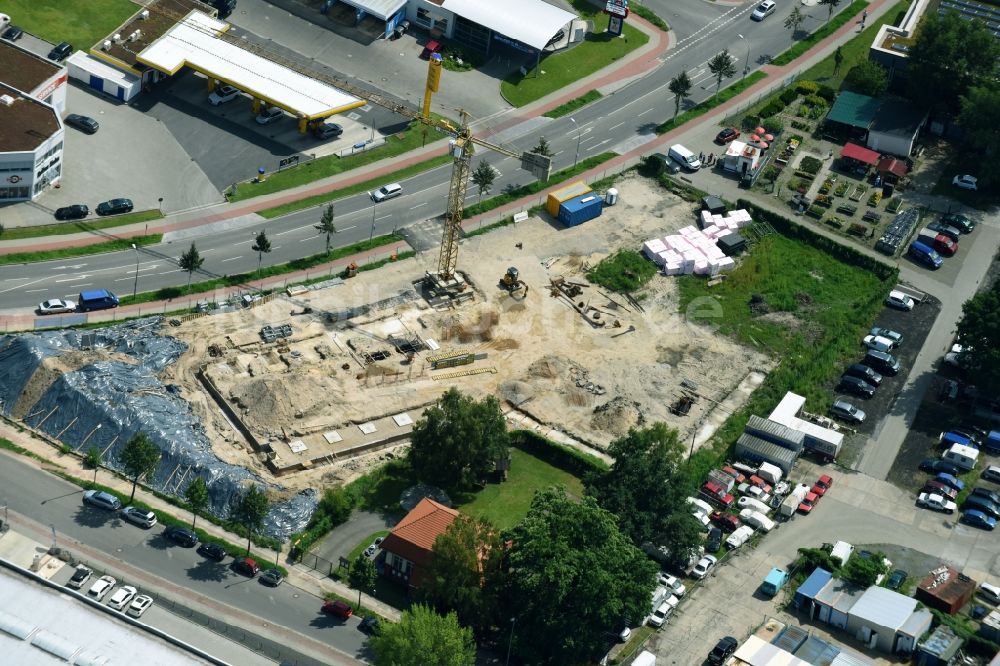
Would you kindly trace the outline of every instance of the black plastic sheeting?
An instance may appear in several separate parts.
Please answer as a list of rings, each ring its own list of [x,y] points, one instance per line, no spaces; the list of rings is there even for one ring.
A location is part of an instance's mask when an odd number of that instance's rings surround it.
[[[198,475],[205,480],[210,496],[209,512],[222,519],[228,515],[231,499],[251,483],[280,490],[246,468],[223,462],[214,455],[202,425],[188,404],[158,379],[159,372],[177,360],[187,347],[181,340],[160,334],[163,317],[137,320],[94,331],[51,331],[0,336],[0,408],[8,417],[31,378],[44,359],[87,348],[113,350],[132,357],[136,362],[101,360],[58,377],[35,403],[25,410],[25,423],[76,449],[105,448],[114,443],[104,454],[105,465],[119,471],[122,446],[137,432],[144,431],[163,454],[157,472],[147,483],[162,492],[183,497],[184,488]],[[317,493],[307,489],[282,502],[272,504],[264,529],[265,534],[285,540],[291,533],[304,529],[318,502]]]

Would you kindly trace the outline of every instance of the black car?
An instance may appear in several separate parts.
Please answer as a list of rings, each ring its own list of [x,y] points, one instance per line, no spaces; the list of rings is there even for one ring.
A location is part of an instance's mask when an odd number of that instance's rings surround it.
[[[99,128],[99,124],[97,121],[90,117],[77,114],[68,114],[65,119],[65,124],[75,128],[88,134],[93,134],[97,132]]]
[[[845,375],[856,377],[863,380],[872,385],[877,387],[882,383],[883,376],[870,367],[860,363],[849,365],[845,371]]]
[[[101,216],[104,216],[127,213],[133,210],[133,203],[130,199],[122,198],[118,198],[100,203],[96,209],[96,213]]]
[[[370,615],[363,618],[359,624],[358,629],[364,633],[371,635],[377,635],[380,631],[380,622],[377,616]]]
[[[989,489],[982,487],[976,487],[970,492],[970,497],[974,496],[977,497],[982,497],[997,504],[1000,504],[1000,494],[997,493]]]
[[[875,387],[865,381],[853,376],[843,375],[837,388],[842,391],[866,398],[872,398],[875,393]]]
[[[865,365],[871,367],[883,375],[894,376],[899,372],[900,366],[899,361],[889,353],[876,350],[868,350],[863,361]]]
[[[67,42],[62,42],[54,47],[48,54],[48,59],[55,61],[60,61],[68,57],[72,53],[73,49],[72,45]]]
[[[975,228],[976,222],[964,215],[957,213],[949,213],[942,217],[941,222],[946,225],[957,228],[964,233],[971,233]]]
[[[708,553],[717,553],[721,548],[721,543],[723,534],[721,529],[717,527],[712,527],[708,534],[705,548]]]
[[[90,211],[88,206],[80,204],[57,208],[54,215],[57,220],[68,220],[81,219],[87,217]]]
[[[223,547],[216,543],[207,542],[202,544],[197,548],[197,553],[216,562],[220,562],[225,558],[227,553]]]
[[[736,650],[738,646],[738,642],[734,637],[726,636],[718,641],[716,645],[708,655],[708,660],[710,664],[717,665],[723,664]]]
[[[168,526],[163,533],[164,537],[169,539],[184,547],[194,547],[198,542],[198,537],[193,531],[179,526]]]
[[[343,128],[339,124],[328,122],[323,123],[312,126],[312,132],[317,138],[324,139],[335,138],[341,136],[343,133]]]
[[[23,36],[23,30],[17,26],[11,25],[7,29],[2,36],[3,38],[13,42],[19,39]]]
[[[981,495],[973,495],[968,496],[960,508],[963,512],[971,509],[980,511],[985,514],[1000,521],[1000,506],[989,499]]]
[[[957,476],[962,473],[957,466],[944,460],[931,458],[922,460],[919,466],[919,470],[935,473],[940,473],[942,472]]]
[[[899,589],[908,577],[908,573],[904,570],[896,569],[891,574],[887,582],[887,588],[894,591]]]

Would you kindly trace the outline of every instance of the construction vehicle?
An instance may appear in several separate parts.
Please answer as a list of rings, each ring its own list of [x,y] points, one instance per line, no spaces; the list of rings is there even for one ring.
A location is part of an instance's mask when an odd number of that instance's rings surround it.
[[[500,281],[501,286],[512,296],[517,292],[523,289],[523,296],[527,296],[528,290],[527,284],[519,278],[519,270],[515,267],[509,267]]]

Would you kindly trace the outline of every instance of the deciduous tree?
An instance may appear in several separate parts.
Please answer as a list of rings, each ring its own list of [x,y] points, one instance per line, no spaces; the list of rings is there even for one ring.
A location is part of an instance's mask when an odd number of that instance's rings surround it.
[[[957,336],[963,348],[958,361],[979,388],[981,395],[995,395],[1000,389],[1000,284],[979,292],[963,305],[963,315],[957,326]]]
[[[708,61],[707,65],[710,71],[717,81],[717,94],[721,87],[721,81],[725,78],[730,78],[735,75],[736,71],[735,63],[731,53],[730,55],[727,48]]]
[[[375,656],[376,666],[426,666],[430,664],[437,666],[474,666],[476,659],[476,648],[472,630],[461,626],[454,612],[444,616],[439,615],[427,606],[416,604],[402,614],[399,623],[382,623],[380,632],[369,640],[369,646]]]
[[[680,106],[683,102],[690,94],[691,89],[693,85],[686,71],[682,71],[669,82],[668,89],[675,97],[675,110],[674,119],[679,113]]]
[[[828,6],[828,16],[827,23],[829,21],[835,8],[840,4],[841,0],[819,0],[818,4]]]
[[[96,483],[97,473],[103,461],[103,456],[101,450],[94,445],[90,446],[85,455],[84,460],[85,465],[93,469],[94,471],[94,477],[93,482]]]
[[[202,477],[198,476],[187,486],[184,492],[185,499],[192,514],[192,528],[194,528],[198,514],[202,512],[209,504],[209,495],[206,483]]]
[[[182,254],[177,263],[181,269],[189,273],[187,288],[189,292],[193,272],[198,271],[204,263],[204,259],[197,250],[195,242],[192,242],[190,248]]]
[[[888,72],[881,64],[866,59],[851,69],[844,81],[846,87],[851,91],[872,97],[879,97],[885,93],[888,87]]]
[[[361,608],[361,598],[362,592],[374,593],[378,575],[374,562],[362,552],[357,557],[351,564],[348,573],[348,578],[350,586],[358,590],[359,595],[358,602],[358,607]]]
[[[330,250],[331,238],[333,234],[338,233],[334,223],[334,206],[331,204],[325,207],[319,223],[313,227],[322,235],[325,235],[326,247],[326,253],[329,254]]]
[[[792,39],[794,42],[795,37],[806,18],[806,16],[799,8],[796,4],[784,22],[784,27],[790,30]]]
[[[472,181],[478,187],[479,193],[479,202],[484,195],[489,193],[496,178],[496,173],[493,168],[489,165],[488,161],[484,159],[479,164],[472,174]]]
[[[998,129],[997,120],[994,115],[1000,107],[1000,86],[993,84],[971,88],[961,101],[961,112],[957,121],[963,130],[963,144],[967,155],[977,157],[975,173],[979,180],[979,187],[990,187],[1000,184],[1000,133]]]
[[[143,477],[151,477],[155,472],[159,463],[161,455],[160,451],[144,432],[140,431],[132,436],[123,448],[121,455],[121,463],[126,473],[132,480],[132,491],[129,502],[133,501],[138,480]]]
[[[540,136],[538,144],[533,148],[532,148],[531,152],[547,157],[551,157],[552,155],[551,149],[547,141],[544,136]]]
[[[256,235],[252,250],[253,251],[258,253],[258,261],[257,276],[259,279],[262,256],[265,253],[270,253],[272,249],[271,243],[266,235],[266,231],[262,230]]]
[[[253,534],[261,530],[270,507],[270,502],[266,493],[258,489],[256,485],[250,485],[247,489],[235,497],[230,509],[230,518],[244,527],[248,532],[247,555],[250,555],[251,541]]]

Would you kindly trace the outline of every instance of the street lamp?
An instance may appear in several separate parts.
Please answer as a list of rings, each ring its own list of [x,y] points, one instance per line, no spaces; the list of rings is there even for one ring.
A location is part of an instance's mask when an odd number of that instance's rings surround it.
[[[512,616],[510,619],[511,624],[511,628],[508,645],[508,649],[505,664],[505,666],[509,666],[509,661],[510,657],[515,623],[517,618]]]
[[[569,117],[569,119],[574,125],[576,129],[577,135],[577,142],[575,159],[574,164],[574,168],[578,165],[579,155],[581,136],[580,129],[578,124],[573,117]]]
[[[743,78],[745,78],[748,72],[749,68],[750,47],[750,43],[749,39],[744,37],[742,34],[738,34],[738,38],[745,40],[747,44],[747,52],[745,65],[743,73]]]
[[[158,211],[162,216],[162,203],[164,199],[163,197],[159,197],[158,200]]]
[[[369,245],[372,242],[375,228],[375,224],[376,220],[375,217],[376,213],[375,200],[370,191],[368,193],[372,200],[372,222],[370,236],[369,241]]]
[[[135,252],[136,256],[136,268],[134,280],[133,296],[133,300],[135,300],[137,292],[137,284],[139,268],[139,255],[136,244],[132,243],[131,246]]]

